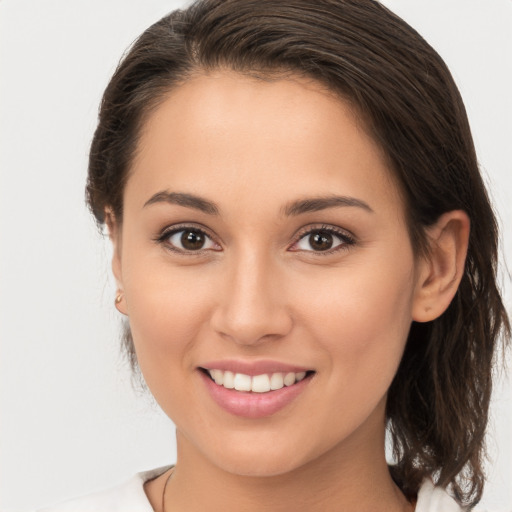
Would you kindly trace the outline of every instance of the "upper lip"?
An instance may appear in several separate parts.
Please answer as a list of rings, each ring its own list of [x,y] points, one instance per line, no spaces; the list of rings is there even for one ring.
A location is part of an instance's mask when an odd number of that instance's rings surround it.
[[[230,371],[234,373],[239,373],[251,376],[261,375],[261,374],[284,373],[294,372],[295,373],[311,371],[312,369],[297,365],[271,360],[266,360],[250,361],[230,359],[224,359],[226,360],[209,361],[200,365],[200,368],[208,370],[218,369],[224,371]]]

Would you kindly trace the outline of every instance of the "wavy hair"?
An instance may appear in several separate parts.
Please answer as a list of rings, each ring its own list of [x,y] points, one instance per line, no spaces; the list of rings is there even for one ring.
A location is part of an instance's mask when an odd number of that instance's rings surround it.
[[[395,462],[389,471],[408,499],[414,499],[423,478],[432,475],[438,485],[449,487],[461,504],[474,505],[482,496],[484,443],[492,385],[493,364],[500,332],[510,335],[509,321],[496,283],[498,227],[480,173],[465,109],[456,85],[443,60],[414,29],[375,0],[199,0],[184,10],[176,10],[146,30],[125,55],[105,91],[90,154],[86,199],[99,225],[105,223],[105,210],[110,207],[118,222],[122,222],[123,193],[143,121],[168,93],[195,74],[225,68],[269,80],[293,74],[312,78],[352,104],[387,159],[404,196],[411,243],[417,255],[427,251],[426,229],[447,211],[463,209],[472,221],[464,274],[455,298],[444,314],[432,322],[412,324],[401,364],[389,390],[386,413]],[[123,341],[133,369],[138,366],[129,328]]]

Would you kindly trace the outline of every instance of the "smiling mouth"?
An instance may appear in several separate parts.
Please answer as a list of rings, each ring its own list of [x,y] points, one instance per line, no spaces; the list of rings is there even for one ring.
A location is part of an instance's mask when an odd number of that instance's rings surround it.
[[[252,376],[241,373],[236,373],[229,371],[225,371],[218,369],[209,369],[201,368],[201,371],[219,386],[229,389],[241,392],[266,393],[279,390],[285,387],[289,387],[313,375],[315,371],[287,372],[278,372],[267,374],[268,373]]]

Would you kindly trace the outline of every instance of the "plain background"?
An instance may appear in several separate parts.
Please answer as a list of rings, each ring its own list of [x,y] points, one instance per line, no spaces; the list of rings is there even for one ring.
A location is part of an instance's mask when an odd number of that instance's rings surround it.
[[[119,352],[120,319],[113,305],[115,289],[110,274],[110,247],[98,233],[83,201],[88,147],[94,129],[100,96],[123,51],[147,26],[185,2],[166,0],[0,0],[0,407],[0,508],[6,512],[26,510],[116,484],[137,472],[173,462],[175,457],[173,426],[148,396],[141,396],[131,388],[130,373]],[[512,178],[510,153],[512,142],[512,0],[387,0],[382,2],[407,20],[438,50],[450,67],[465,100],[483,172],[503,225],[503,260],[512,261]],[[510,378],[499,380],[493,402],[489,443],[494,462],[489,466],[490,478],[482,506],[497,512],[512,511],[512,387]],[[510,280],[503,272],[508,308],[512,303]]]

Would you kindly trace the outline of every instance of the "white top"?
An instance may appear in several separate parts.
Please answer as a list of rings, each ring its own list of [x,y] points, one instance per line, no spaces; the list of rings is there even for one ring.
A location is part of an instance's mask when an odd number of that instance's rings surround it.
[[[172,466],[169,466],[139,473],[123,484],[107,490],[67,501],[55,506],[39,510],[38,512],[154,512],[146,496],[143,486],[146,481],[154,479]],[[425,479],[419,491],[417,504],[415,512],[463,512],[462,508],[452,499],[444,489],[434,486],[431,480]]]

